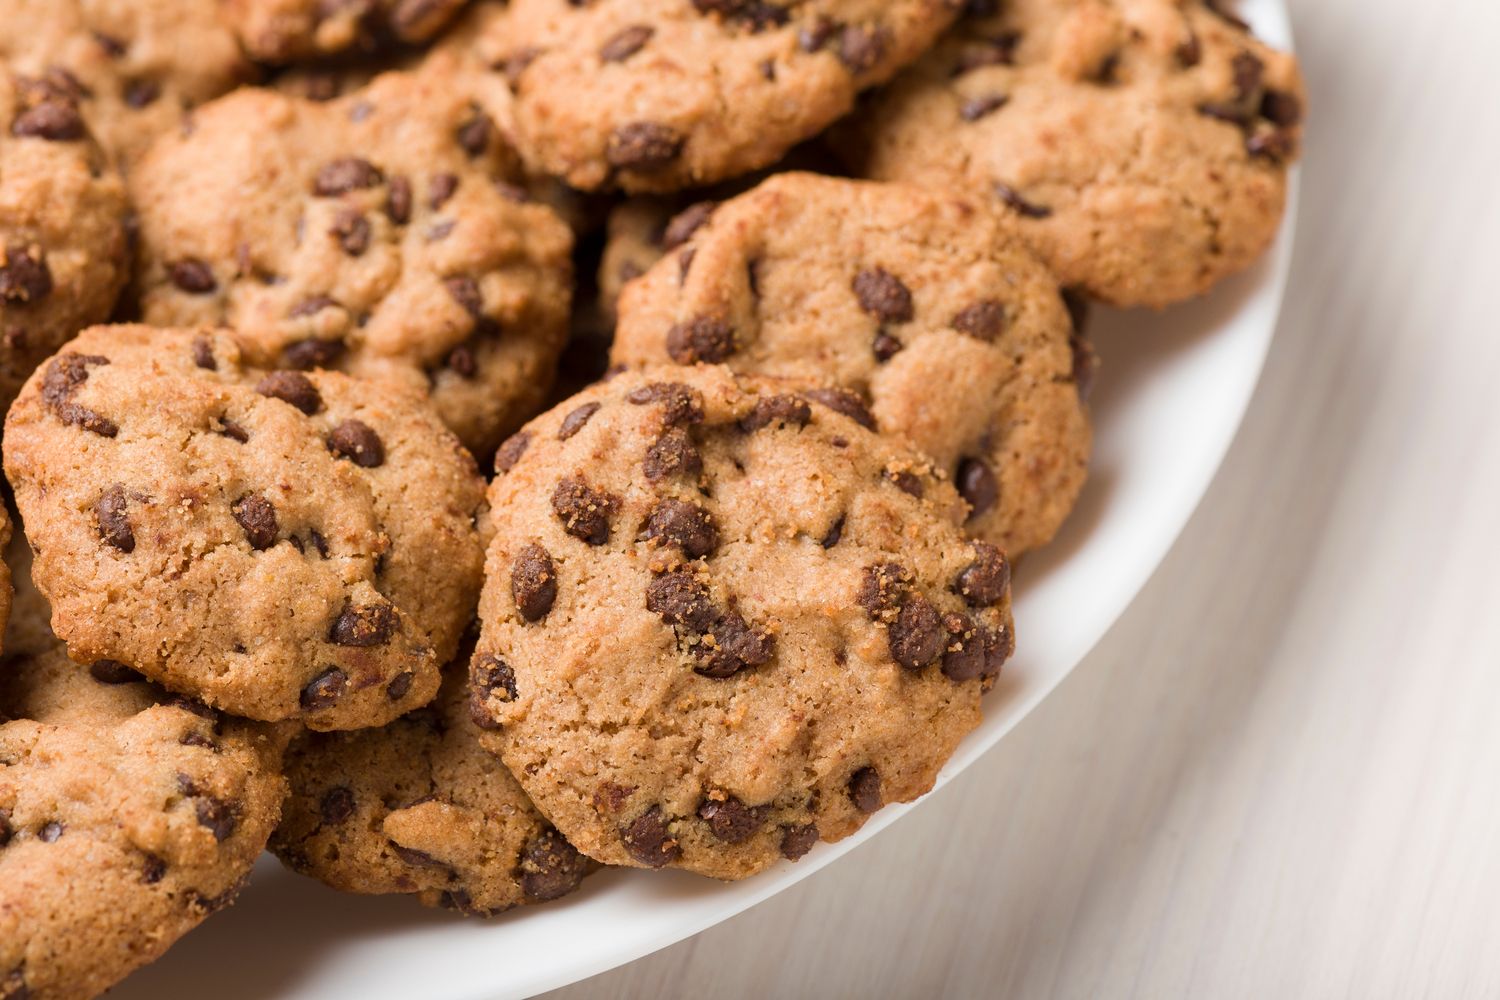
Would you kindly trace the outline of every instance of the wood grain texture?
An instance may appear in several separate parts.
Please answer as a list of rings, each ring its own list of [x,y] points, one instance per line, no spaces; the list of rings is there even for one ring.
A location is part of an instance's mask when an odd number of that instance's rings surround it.
[[[1264,380],[1230,459],[1176,548],[1126,616],[1064,686],[996,750],[890,832],[770,902],[674,948],[552,996],[656,996],[1385,997],[1500,996],[1500,699],[1500,416],[1500,8],[1486,0],[1453,0],[1418,10],[1398,0],[1293,0],[1296,31],[1313,98],[1302,215],[1291,292]]]

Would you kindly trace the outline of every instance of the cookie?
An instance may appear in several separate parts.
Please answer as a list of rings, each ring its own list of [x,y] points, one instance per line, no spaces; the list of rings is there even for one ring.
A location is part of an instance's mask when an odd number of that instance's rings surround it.
[[[0,69],[0,408],[7,407],[35,367],[83,327],[107,319],[130,271],[125,231],[126,201],[122,182],[88,132],[79,108],[79,95],[71,79],[55,73],[30,78]]]
[[[433,65],[420,73],[388,73],[353,94],[322,104],[263,90],[242,90],[199,111],[192,133],[163,141],[132,174],[129,188],[141,216],[138,282],[143,319],[155,325],[227,325],[233,327],[251,364],[301,369],[336,368],[364,378],[387,379],[427,391],[443,419],[476,454],[486,454],[540,407],[566,336],[571,279],[572,234],[554,212],[525,193],[520,165],[473,94],[494,81]]]
[[[108,152],[125,168],[134,163],[156,137],[179,128],[190,109],[228,91],[253,76],[234,36],[221,17],[215,0],[0,0],[0,59],[21,75],[63,81],[78,94],[87,123]]]
[[[531,164],[584,190],[619,186],[631,191],[666,191],[713,182],[764,167],[851,110],[858,92],[883,81],[918,56],[957,15],[957,0],[808,0],[799,4],[714,0],[617,0],[582,5],[565,0],[514,0],[479,44],[485,63],[503,68],[515,95],[517,142]]]
[[[1238,20],[1207,0],[1011,0],[970,5],[983,13],[967,19],[915,67],[864,108],[846,136],[858,170],[869,177],[913,182],[934,191],[965,187],[1013,219],[1065,283],[1120,306],[1163,306],[1192,297],[1253,262],[1274,237],[1285,207],[1288,167],[1298,156],[1304,101],[1296,60],[1256,41]]]
[[[1054,278],[1002,221],[962,197],[919,189],[790,173],[775,176],[747,194],[720,205],[701,203],[680,213],[663,228],[669,255],[625,289],[621,299],[612,360],[622,365],[725,363],[738,372],[799,378],[812,385],[838,387],[867,402],[873,427],[907,441],[934,461],[968,503],[966,530],[1016,556],[1050,540],[1073,506],[1085,480],[1092,433],[1084,400],[1092,370],[1092,352],[1075,332]]]
[[[225,718],[199,704],[171,698],[115,662],[75,665],[56,642],[46,652],[0,663],[0,994],[8,998],[95,996],[158,956],[187,931],[234,900],[275,825],[286,785],[278,773],[282,737],[255,724]]]
[[[331,3],[326,0],[223,0],[223,14],[252,58],[269,63],[323,57],[354,49],[369,50],[393,43],[419,44],[430,40],[444,28],[468,0],[359,0]]]
[[[471,915],[492,915],[520,905],[548,901],[570,893],[596,865],[572,848],[534,807],[500,760],[480,747],[481,731],[470,716],[465,661],[449,671],[437,701],[382,728],[349,733],[311,734],[293,744],[286,758],[291,790],[271,849],[290,867],[344,891],[366,894],[414,893],[424,905],[449,907]]]
[[[472,610],[482,566],[483,483],[472,460],[417,396],[336,373],[261,372],[247,366],[231,334],[125,326],[88,329],[33,376],[7,417],[5,465],[34,553],[33,580],[53,609],[53,626],[77,661],[118,660],[172,689],[236,714],[263,720],[299,719],[314,730],[381,725],[430,700]]]
[[[501,450],[491,497],[496,534],[487,556],[481,637],[471,667],[471,685],[486,747],[499,753],[544,815],[580,850],[603,863],[644,867],[674,866],[725,879],[741,878],[853,832],[885,802],[908,801],[926,792],[958,741],[980,721],[980,699],[1012,649],[1008,563],[996,548],[961,536],[964,503],[931,464],[872,432],[858,398],[836,390],[791,391],[782,383],[709,366],[621,374],[539,417]]]

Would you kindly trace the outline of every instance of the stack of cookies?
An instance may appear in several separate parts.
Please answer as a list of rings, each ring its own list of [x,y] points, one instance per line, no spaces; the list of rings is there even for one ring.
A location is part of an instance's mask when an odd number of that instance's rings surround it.
[[[0,447],[13,506],[0,615],[9,619],[0,671],[0,1000],[97,995],[232,899],[267,844],[289,867],[349,893],[399,893],[477,917],[562,897],[603,864],[743,879],[855,832],[882,805],[919,798],[985,709],[985,697],[1026,632],[1011,619],[1011,561],[1053,539],[1085,485],[1096,358],[1082,331],[1089,301],[1160,309],[1200,294],[1257,259],[1278,228],[1303,117],[1299,72],[1217,0],[169,0],[0,0],[0,402],[9,408]]]

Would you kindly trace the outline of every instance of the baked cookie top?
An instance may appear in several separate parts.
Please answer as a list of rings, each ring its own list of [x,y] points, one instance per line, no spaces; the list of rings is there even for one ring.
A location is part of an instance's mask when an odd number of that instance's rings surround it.
[[[329,56],[352,49],[373,49],[388,43],[420,44],[439,33],[468,0],[343,0],[331,3],[327,0],[222,0],[224,15],[253,59],[270,63]]]
[[[1055,280],[1004,222],[962,197],[908,187],[790,173],[776,175],[750,192],[720,205],[700,202],[666,223],[660,243],[671,252],[622,293],[612,359],[622,365],[725,363],[737,372],[794,377],[812,385],[844,389],[867,401],[873,428],[903,438],[933,460],[969,504],[966,530],[1015,555],[1048,542],[1072,507],[1085,479],[1092,434],[1083,398],[1092,372],[1092,352],[1076,333]]]
[[[180,127],[188,110],[224,93],[253,75],[232,32],[221,18],[217,0],[0,0],[0,58],[16,72],[30,77],[66,79],[78,90],[85,118],[102,145],[124,167],[134,163],[156,137]]]
[[[290,867],[344,891],[371,894],[416,894],[422,903],[487,916],[524,904],[544,902],[571,893],[596,865],[572,848],[538,812],[500,760],[480,746],[480,728],[470,716],[466,658],[447,674],[437,701],[379,729],[307,735],[289,748],[286,769],[291,788],[271,849]]]
[[[199,704],[170,697],[116,662],[75,665],[56,642],[44,653],[0,662],[0,995],[7,997],[85,997],[99,995],[131,971],[154,960],[204,917],[232,903],[276,822],[285,785],[279,773],[281,736],[255,724],[225,718]]]
[[[139,286],[143,318],[154,325],[230,325],[252,364],[302,369],[337,368],[362,377],[388,379],[428,391],[442,418],[476,454],[485,454],[541,406],[565,338],[571,285],[571,231],[551,210],[525,194],[518,162],[470,88],[497,86],[492,78],[449,71],[440,60],[421,73],[391,73],[344,97],[322,104],[263,90],[242,90],[199,111],[193,132],[161,142],[132,175],[130,189],[140,214]]]
[[[743,877],[854,831],[885,802],[910,800],[927,791],[960,738],[980,721],[980,699],[1012,649],[1008,564],[997,548],[962,537],[963,502],[930,463],[870,432],[859,399],[834,389],[797,392],[780,383],[705,366],[621,374],[541,415],[501,450],[491,497],[496,534],[487,556],[481,637],[470,669],[476,709],[485,721],[484,744],[500,754],[539,808],[578,849],[604,863],[649,867],[675,866],[726,879]]]
[[[107,318],[128,276],[129,263],[124,223],[126,206],[123,184],[89,134],[79,104],[81,95],[75,79],[55,71],[36,77],[15,74],[0,66],[0,408],[7,407],[35,366],[83,327]]]
[[[417,396],[334,373],[262,372],[247,367],[231,334],[125,326],[88,329],[34,374],[6,419],[5,463],[35,556],[32,576],[52,607],[54,628],[77,660],[116,659],[173,689],[239,715],[266,720],[297,718],[316,730],[380,725],[430,700],[439,686],[439,666],[452,657],[481,581],[484,486],[472,460]]]
[[[583,190],[617,186],[633,191],[666,191],[709,183],[771,164],[795,145],[849,112],[859,91],[883,81],[918,56],[957,15],[956,0],[808,0],[770,3],[741,0],[603,0],[583,5],[565,0],[512,0],[506,15],[495,20],[479,45],[485,62],[504,70],[515,94],[517,141],[532,165]]]
[[[847,135],[860,171],[878,179],[911,181],[934,190],[965,186],[1013,219],[1065,283],[1118,306],[1163,306],[1196,295],[1249,264],[1265,249],[1278,228],[1286,199],[1287,169],[1299,152],[1304,96],[1296,61],[1256,41],[1240,21],[1206,0],[1010,0],[971,5],[983,12],[966,20],[915,67],[862,110]]]

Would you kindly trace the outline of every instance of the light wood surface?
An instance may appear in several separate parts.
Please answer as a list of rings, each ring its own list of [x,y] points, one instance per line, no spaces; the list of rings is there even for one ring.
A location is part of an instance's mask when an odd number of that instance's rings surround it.
[[[1062,687],[994,752],[892,830],[794,889],[703,935],[553,997],[1248,997],[1500,997],[1500,368],[1500,6],[1486,0],[1293,0],[1296,29],[1313,99],[1295,277],[1264,381],[1224,469],[1172,554],[1123,619]]]

